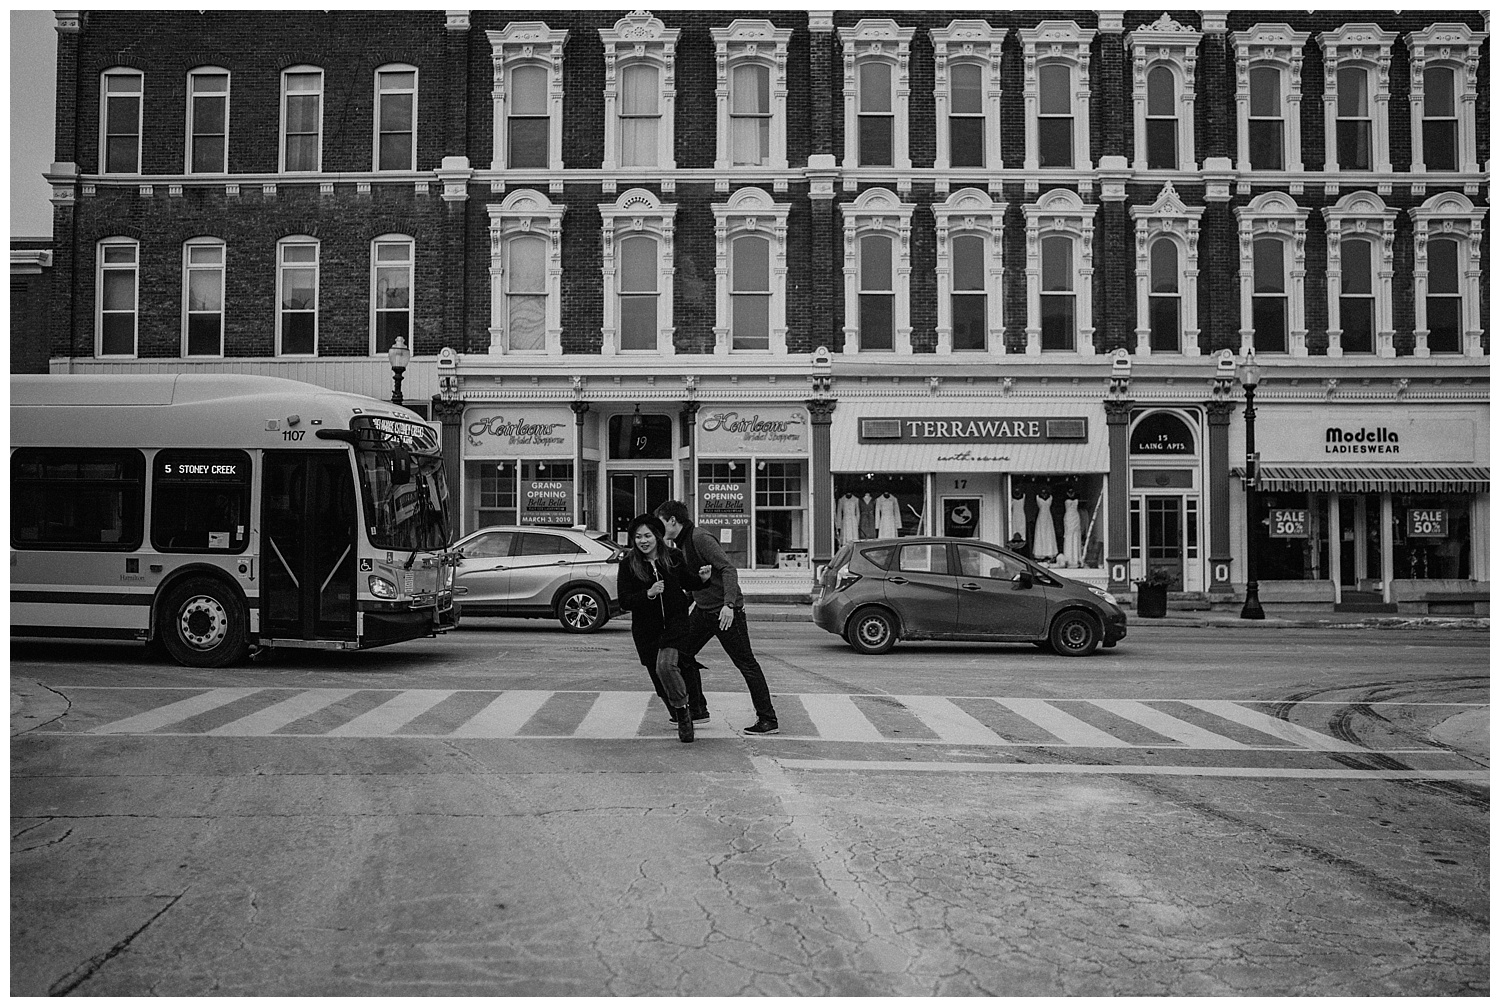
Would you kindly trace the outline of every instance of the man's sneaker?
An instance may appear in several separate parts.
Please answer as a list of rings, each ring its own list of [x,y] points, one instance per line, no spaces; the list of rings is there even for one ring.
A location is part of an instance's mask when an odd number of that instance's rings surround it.
[[[710,714],[706,707],[701,709],[692,710],[690,718],[694,721],[701,721],[706,722],[710,720]]]
[[[779,727],[776,721],[761,718],[752,726],[744,729],[743,733],[755,735],[770,735],[779,733]]]
[[[694,727],[690,716],[680,715],[677,720],[678,735],[679,741],[685,743],[694,741]]]

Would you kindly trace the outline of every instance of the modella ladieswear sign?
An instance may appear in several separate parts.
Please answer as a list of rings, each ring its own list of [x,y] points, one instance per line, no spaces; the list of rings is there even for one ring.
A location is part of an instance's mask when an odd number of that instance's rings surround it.
[[[809,423],[806,409],[766,406],[730,406],[704,405],[696,416],[699,435],[698,452],[700,456],[721,455],[786,455],[807,453]]]
[[[1368,464],[1377,463],[1429,463],[1485,464],[1488,452],[1478,443],[1478,411],[1470,409],[1441,410],[1417,408],[1314,408],[1293,406],[1257,409],[1256,422],[1257,446],[1265,463],[1287,462]]]

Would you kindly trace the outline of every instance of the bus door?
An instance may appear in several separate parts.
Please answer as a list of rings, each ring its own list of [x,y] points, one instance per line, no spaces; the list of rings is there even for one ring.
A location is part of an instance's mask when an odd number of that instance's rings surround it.
[[[262,529],[262,635],[274,639],[356,639],[357,497],[348,454],[330,451],[265,451]]]

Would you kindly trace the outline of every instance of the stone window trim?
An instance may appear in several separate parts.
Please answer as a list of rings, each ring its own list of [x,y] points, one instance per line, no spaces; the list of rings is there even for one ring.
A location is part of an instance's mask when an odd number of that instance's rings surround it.
[[[228,69],[215,65],[194,66],[187,74],[187,84],[185,122],[184,173],[191,175],[221,175],[229,172],[228,149],[232,97],[233,75]],[[223,157],[224,169],[219,172],[195,172],[193,162],[195,131],[197,127],[195,120],[196,103],[193,82],[195,78],[219,75],[226,77],[225,90],[223,94],[224,108],[224,144]]]
[[[419,103],[417,99],[420,92],[420,70],[415,65],[397,62],[377,66],[372,75],[373,104],[372,141],[372,156],[371,171],[381,172],[381,106],[387,93],[402,93],[405,89],[386,91],[381,88],[381,74],[392,72],[408,72],[412,74],[413,82],[410,92],[412,96],[411,132],[412,142],[411,165],[402,169],[383,169],[410,171],[415,171],[419,139],[418,128]]]
[[[182,294],[180,355],[184,358],[199,359],[224,358],[225,293],[227,285],[227,243],[221,238],[204,235],[188,239],[182,245]],[[190,275],[201,270],[206,272],[217,271],[219,275],[219,351],[212,354],[190,353],[190,318],[191,314]],[[192,250],[205,248],[214,249],[220,252],[219,261],[215,264],[196,265],[192,261]]]
[[[680,30],[666,28],[661,20],[644,11],[636,11],[620,20],[611,29],[598,29],[604,49],[605,72],[604,95],[604,171],[617,173],[622,177],[649,177],[676,169],[674,140],[675,104],[675,50]],[[621,91],[620,85],[624,69],[633,64],[653,65],[659,71],[660,103],[658,107],[660,127],[657,131],[657,161],[655,165],[622,167]]]
[[[661,202],[655,194],[643,188],[635,188],[625,192],[613,203],[598,204],[602,219],[603,281],[603,298],[602,355],[635,354],[653,351],[623,351],[620,346],[620,313],[617,283],[619,244],[625,237],[650,236],[658,240],[658,275],[657,344],[655,352],[665,356],[674,355],[673,297],[675,266],[673,241],[676,205]]]
[[[838,28],[844,55],[843,93],[844,97],[844,164],[847,172],[887,174],[911,170],[909,142],[910,44],[917,29],[899,26],[893,19],[866,19],[849,28]],[[892,165],[861,167],[859,148],[859,67],[870,61],[886,62],[892,66]],[[846,174],[845,187],[857,186],[857,179],[851,174]]]
[[[1303,172],[1300,129],[1302,96],[1301,77],[1304,46],[1311,33],[1293,31],[1287,24],[1258,24],[1250,29],[1232,34],[1235,59],[1238,172],[1250,172],[1249,128],[1250,118],[1250,71],[1253,67],[1266,66],[1277,68],[1281,75],[1281,106],[1283,126],[1283,171]]]
[[[1026,275],[1027,297],[1026,356],[1042,355],[1042,239],[1052,236],[1066,236],[1075,241],[1073,287],[1076,323],[1074,352],[1085,357],[1095,355],[1092,306],[1093,267],[1092,263],[1094,218],[1098,205],[1086,204],[1076,191],[1058,188],[1042,194],[1035,203],[1024,204],[1023,209],[1026,221]]]
[[[140,243],[137,239],[126,236],[111,236],[99,240],[96,245],[95,324],[95,337],[94,356],[102,358],[113,359],[136,358],[139,354],[140,276],[141,269],[140,254]],[[132,289],[130,313],[132,326],[131,350],[128,354],[104,353],[105,275],[107,271],[126,271],[127,267],[132,276]],[[106,249],[129,249],[132,253],[129,262],[120,262],[112,268],[106,261]]]
[[[1024,60],[1023,89],[1026,127],[1025,170],[1032,173],[1040,170],[1040,141],[1039,130],[1040,110],[1039,67],[1044,64],[1056,63],[1068,66],[1071,76],[1073,132],[1073,169],[1090,170],[1094,167],[1090,151],[1090,96],[1089,71],[1090,47],[1097,32],[1091,29],[1083,29],[1074,21],[1046,20],[1031,28],[1019,30]]]
[[[984,145],[984,170],[997,170],[1002,167],[1000,110],[1002,95],[1000,71],[1003,45],[1009,29],[993,27],[985,20],[953,20],[946,27],[929,29],[935,52],[935,117],[937,122],[935,168],[939,172],[950,170],[952,153],[950,132],[951,110],[950,68],[962,62],[980,67],[983,92]]]
[[[1286,256],[1287,340],[1287,357],[1304,357],[1308,355],[1305,310],[1306,247],[1308,210],[1297,205],[1289,194],[1273,191],[1264,193],[1234,211],[1238,224],[1240,268],[1241,354],[1252,352],[1254,345],[1252,298],[1254,287],[1254,244],[1257,239],[1276,239],[1286,245],[1290,254]]]
[[[714,354],[735,354],[787,356],[788,219],[791,203],[776,203],[769,194],[756,186],[738,189],[726,202],[712,204],[715,221],[716,324]],[[731,294],[731,246],[736,237],[755,235],[768,238],[771,244],[770,279],[771,284],[769,350],[733,350],[731,336],[732,301]]]
[[[936,228],[937,330],[937,355],[953,354],[953,239],[962,236],[977,236],[983,241],[985,267],[986,347],[984,351],[959,351],[963,357],[999,357],[1005,354],[1003,306],[1003,222],[1009,204],[994,201],[986,191],[971,187],[954,191],[943,203],[932,206]]]
[[[547,72],[548,144],[548,170],[557,171],[563,170],[562,147],[562,129],[564,88],[562,71],[564,46],[569,35],[566,29],[553,30],[544,22],[532,22],[510,22],[503,30],[486,32],[491,48],[492,72],[492,147],[491,170],[505,170],[508,166],[508,85],[510,72],[517,66],[536,66]]]
[[[1165,66],[1173,73],[1175,89],[1174,99],[1177,122],[1177,164],[1179,170],[1196,171],[1198,166],[1195,156],[1195,132],[1196,70],[1198,47],[1204,33],[1176,21],[1165,13],[1150,25],[1142,25],[1125,37],[1132,61],[1132,94],[1135,130],[1134,157],[1133,168],[1138,171],[1147,170],[1147,77],[1157,66]]]
[[[1183,202],[1172,184],[1167,182],[1156,199],[1150,206],[1134,206],[1129,210],[1135,226],[1137,314],[1135,354],[1143,357],[1152,355],[1150,341],[1151,251],[1157,241],[1169,241],[1177,247],[1182,356],[1201,356],[1197,298],[1198,278],[1198,244],[1203,207],[1189,207]]]
[[[542,356],[562,356],[561,286],[564,271],[562,253],[563,221],[566,205],[554,204],[543,193],[530,189],[519,189],[508,194],[501,203],[488,205],[489,235],[490,322],[489,329],[489,355],[504,355],[510,352],[507,336],[507,306],[505,302],[505,246],[507,241],[522,235],[536,235],[547,239],[547,261],[545,344]]]
[[[1414,292],[1416,316],[1414,357],[1429,357],[1427,311],[1429,273],[1427,246],[1431,240],[1441,238],[1457,240],[1459,253],[1458,276],[1462,309],[1461,357],[1483,357],[1482,326],[1483,285],[1486,279],[1481,250],[1486,207],[1477,207],[1465,196],[1457,192],[1444,192],[1431,197],[1420,206],[1406,210],[1414,225]]]
[[[1411,172],[1426,173],[1422,124],[1425,117],[1425,71],[1430,65],[1454,69],[1457,122],[1458,164],[1463,173],[1478,173],[1483,169],[1478,160],[1477,133],[1478,75],[1481,62],[1481,48],[1489,33],[1472,31],[1466,24],[1440,23],[1406,36],[1410,57],[1410,93],[1413,154]]]
[[[304,234],[286,236],[278,240],[276,247],[276,321],[275,326],[277,357],[310,358],[318,356],[320,329],[319,321],[321,292],[321,241],[314,236]],[[283,323],[286,312],[284,308],[284,274],[288,266],[283,254],[289,246],[310,247],[313,251],[311,266],[314,274],[313,287],[314,304],[311,313],[313,324],[313,350],[306,354],[294,354],[283,351]],[[300,261],[292,268],[305,267]]]
[[[142,175],[143,118],[144,110],[145,72],[137,67],[121,65],[108,68],[100,73],[99,140],[99,174],[104,175]],[[139,90],[132,92],[116,92],[116,96],[134,96],[137,100],[135,131],[135,167],[133,171],[117,172],[109,170],[110,106],[111,93],[108,82],[111,77],[137,77],[140,82]]]
[[[894,298],[892,326],[892,351],[880,350],[871,353],[906,355],[912,354],[910,310],[911,250],[911,217],[917,205],[901,202],[896,194],[885,188],[871,188],[842,207],[844,243],[844,354],[852,355],[860,353],[859,307],[860,283],[860,238],[878,233],[892,239]]]
[[[1378,173],[1392,172],[1389,131],[1391,45],[1399,36],[1398,32],[1382,30],[1373,23],[1343,24],[1337,31],[1321,33],[1318,38],[1324,56],[1324,75],[1325,173],[1351,169],[1339,166],[1337,137],[1338,109],[1338,73],[1340,69],[1355,67],[1366,70],[1370,84],[1371,150],[1372,171]]]
[[[786,138],[788,87],[787,82],[788,46],[794,30],[790,28],[777,28],[768,20],[736,19],[726,27],[710,29],[715,43],[717,80],[716,95],[719,125],[715,168],[721,170],[761,167],[784,171],[788,169]],[[746,63],[763,66],[769,70],[770,94],[769,161],[765,166],[734,165],[730,124],[731,96],[730,82],[735,68]]]
[[[1362,190],[1347,194],[1335,204],[1322,210],[1327,226],[1327,252],[1328,356],[1335,358],[1344,356],[1341,340],[1343,330],[1341,317],[1342,275],[1341,242],[1346,239],[1357,238],[1370,240],[1375,253],[1371,258],[1374,311],[1374,357],[1395,358],[1393,296],[1394,256],[1397,211],[1387,207],[1381,197],[1372,191]]]
[[[318,119],[317,128],[318,146],[317,165],[311,169],[295,169],[296,173],[320,172],[322,165],[321,161],[323,130],[323,119],[326,109],[326,74],[323,68],[312,65],[303,64],[285,68],[281,72],[280,91],[281,95],[278,170],[283,173],[294,172],[287,165],[288,118],[287,113],[288,102],[291,95],[287,85],[288,76],[296,74],[316,74],[319,80],[318,95]]]

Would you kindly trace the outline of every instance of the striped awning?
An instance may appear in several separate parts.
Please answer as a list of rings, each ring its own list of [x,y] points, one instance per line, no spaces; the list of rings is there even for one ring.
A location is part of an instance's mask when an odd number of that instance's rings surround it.
[[[1261,465],[1258,488],[1270,491],[1443,493],[1488,492],[1488,467],[1442,466],[1381,466]],[[1244,467],[1232,468],[1232,475],[1243,477]]]

